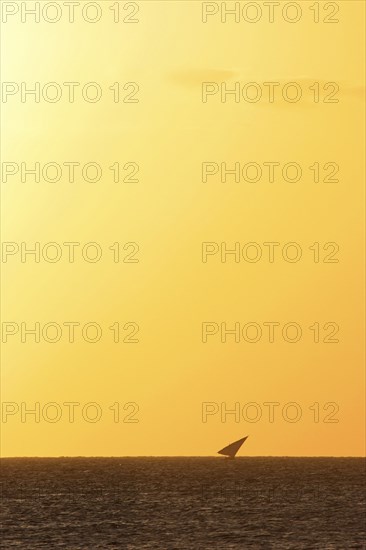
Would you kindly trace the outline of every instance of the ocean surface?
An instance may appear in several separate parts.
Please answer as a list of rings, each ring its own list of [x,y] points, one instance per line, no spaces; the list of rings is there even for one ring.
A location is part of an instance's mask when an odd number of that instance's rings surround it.
[[[2,548],[91,550],[100,549],[151,549],[166,550],[259,549],[298,550],[365,549],[365,461],[357,458],[239,458],[232,460],[216,458],[25,458],[1,460],[2,490],[1,530]]]

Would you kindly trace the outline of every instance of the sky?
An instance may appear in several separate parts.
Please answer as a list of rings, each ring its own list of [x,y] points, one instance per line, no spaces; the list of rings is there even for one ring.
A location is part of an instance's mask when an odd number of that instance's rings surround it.
[[[360,456],[364,454],[364,50],[364,3],[355,1],[333,3],[340,11],[334,14],[320,2],[318,24],[308,2],[302,2],[298,22],[285,21],[298,15],[280,5],[271,24],[262,1],[257,23],[246,21],[257,16],[242,1],[239,22],[221,13],[220,3],[158,1],[120,2],[119,22],[112,1],[99,2],[100,12],[83,12],[96,23],[86,22],[78,8],[71,24],[65,8],[40,14],[40,21],[3,5],[2,60],[2,341],[2,456],[212,456],[229,442],[250,435],[240,454],[291,456]]]

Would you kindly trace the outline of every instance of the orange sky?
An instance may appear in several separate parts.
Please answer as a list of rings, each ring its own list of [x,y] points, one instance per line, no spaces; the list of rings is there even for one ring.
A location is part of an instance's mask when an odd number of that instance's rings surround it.
[[[325,24],[325,3],[321,3],[320,21],[316,24],[306,2],[298,23],[288,23],[280,16],[270,24],[265,17],[256,23],[221,21],[221,12],[202,22],[201,2],[138,2],[137,24],[115,23],[105,1],[100,22],[90,25],[78,16],[71,25],[64,14],[58,23],[22,21],[20,12],[3,24],[3,82],[11,83],[2,110],[2,163],[8,178],[2,187],[3,291],[2,316],[2,456],[116,455],[212,455],[229,442],[250,435],[241,452],[248,455],[358,456],[364,454],[364,121],[364,3],[351,0],[339,3],[338,23]],[[103,93],[99,102],[86,101],[82,93],[89,82],[97,83]],[[246,182],[241,169],[250,162],[260,167],[262,176],[257,182]],[[44,99],[46,83],[57,83],[63,94],[55,104]],[[302,170],[299,182],[285,181],[282,170],[290,162]],[[22,103],[22,81],[30,88],[39,82],[41,92],[39,104],[29,94]],[[258,102],[246,101],[243,89],[251,81],[262,95]],[[302,93],[298,102],[284,101],[283,95],[292,81]],[[240,163],[239,182],[232,173],[223,183],[222,163],[230,170]],[[82,170],[90,162],[101,169],[100,180],[91,182],[96,172]],[[216,173],[202,181],[203,163],[211,163]],[[213,83],[212,93],[202,102],[202,82]],[[76,82],[74,103],[69,103],[67,82]],[[268,181],[268,163],[276,163],[275,181]],[[274,101],[268,99],[268,82],[276,83]],[[57,163],[61,171],[56,182],[54,167],[47,172],[47,163]],[[39,162],[39,182],[29,172]],[[75,181],[70,181],[69,163],[75,163]],[[258,262],[247,261],[246,252],[258,254]],[[220,94],[224,90],[240,90],[240,96]],[[301,257],[295,262],[288,259],[295,250]],[[268,243],[275,243],[271,262]],[[114,102],[118,81],[120,102]],[[203,262],[202,247],[210,252]]]

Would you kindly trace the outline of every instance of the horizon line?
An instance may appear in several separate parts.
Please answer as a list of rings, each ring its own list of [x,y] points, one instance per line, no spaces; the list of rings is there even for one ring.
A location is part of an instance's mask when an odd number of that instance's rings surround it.
[[[57,459],[64,458],[62,459],[83,458],[87,459],[90,458],[116,458],[120,459],[127,458],[213,458],[222,460],[226,459],[224,457],[215,455],[50,455],[46,456],[32,455],[23,455],[21,456],[0,456],[0,459],[30,459],[34,458],[41,459]],[[235,457],[235,459],[248,458],[366,458],[366,455],[241,455]]]

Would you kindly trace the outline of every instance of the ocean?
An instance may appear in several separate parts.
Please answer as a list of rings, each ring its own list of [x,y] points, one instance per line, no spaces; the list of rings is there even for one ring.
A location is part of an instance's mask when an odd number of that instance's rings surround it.
[[[365,549],[365,461],[360,458],[306,458],[240,457],[233,460],[222,458],[154,458],[5,458],[1,460],[2,491],[1,530],[2,548],[90,550],[103,549],[146,549],[168,550],[257,549],[300,550]]]

